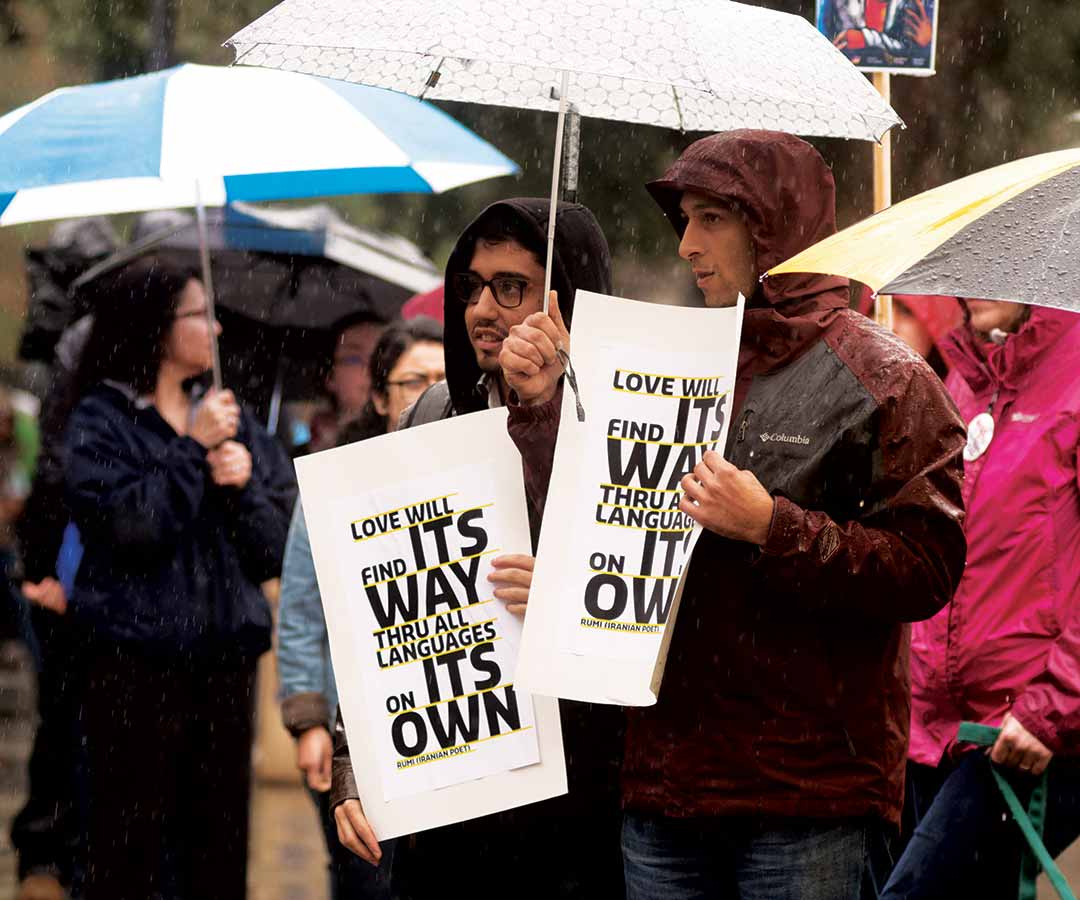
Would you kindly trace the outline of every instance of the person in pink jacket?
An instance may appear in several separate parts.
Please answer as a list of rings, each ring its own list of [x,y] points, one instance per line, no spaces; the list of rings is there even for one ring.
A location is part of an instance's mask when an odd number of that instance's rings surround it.
[[[965,453],[966,569],[953,600],[933,618],[911,626],[912,719],[905,815],[914,830],[882,896],[907,898],[961,896],[1016,898],[1022,842],[1017,826],[1009,820],[990,771],[990,760],[1007,773],[1023,802],[1048,765],[1050,794],[1045,839],[1050,854],[1057,855],[1080,834],[1080,381],[1080,314],[998,301],[967,300],[968,321],[946,338],[943,347],[951,369],[946,383],[970,429]],[[989,754],[955,742],[962,720],[1002,728]]]

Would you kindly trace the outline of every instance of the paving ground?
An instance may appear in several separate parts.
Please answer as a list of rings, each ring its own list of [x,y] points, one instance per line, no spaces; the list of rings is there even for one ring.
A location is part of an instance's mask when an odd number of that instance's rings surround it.
[[[252,815],[252,836],[249,883],[251,887],[248,900],[327,900],[326,854],[311,800],[298,783],[292,786],[265,783],[256,786]]]
[[[327,900],[325,853],[311,802],[299,782],[279,778],[257,781],[253,801],[249,900]],[[32,736],[34,684],[28,660],[20,645],[4,644],[0,646],[0,900],[15,900],[15,860],[8,838],[10,820],[21,805],[25,789],[25,766]],[[1080,888],[1080,846],[1078,842],[1058,860],[1071,884]],[[1038,900],[1051,900],[1056,896],[1043,877]]]

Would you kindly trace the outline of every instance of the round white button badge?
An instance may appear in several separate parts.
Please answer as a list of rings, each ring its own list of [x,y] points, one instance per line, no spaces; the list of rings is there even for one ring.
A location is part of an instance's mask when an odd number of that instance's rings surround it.
[[[991,413],[983,412],[974,417],[968,425],[967,443],[962,456],[966,462],[971,462],[979,458],[987,450],[993,439],[995,430],[995,423]]]

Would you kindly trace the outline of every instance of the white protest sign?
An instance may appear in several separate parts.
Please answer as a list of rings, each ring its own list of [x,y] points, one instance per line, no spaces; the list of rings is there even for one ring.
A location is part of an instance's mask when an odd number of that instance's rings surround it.
[[[566,781],[557,700],[532,697],[515,689],[513,678],[522,632],[521,622],[494,598],[488,578],[494,556],[531,551],[520,459],[507,433],[505,410],[491,410],[403,431],[299,459],[296,464],[306,522],[327,622],[333,663],[361,801],[378,838],[384,839],[475,817],[565,793]]]
[[[595,702],[639,706],[655,704],[685,574],[701,528],[679,509],[681,481],[711,448],[724,452],[734,389],[744,301],[729,309],[676,308],[579,291],[575,299],[571,353],[586,418],[579,422],[569,385],[564,390],[560,424],[516,682],[534,694]]]

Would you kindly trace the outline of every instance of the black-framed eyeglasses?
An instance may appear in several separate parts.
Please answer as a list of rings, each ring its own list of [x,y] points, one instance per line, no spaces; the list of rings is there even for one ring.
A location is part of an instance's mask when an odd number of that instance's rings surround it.
[[[512,276],[497,275],[491,279],[483,279],[478,274],[470,272],[460,272],[453,275],[452,286],[455,296],[462,302],[468,305],[478,302],[485,287],[490,289],[497,304],[504,308],[516,308],[523,302],[525,291],[530,283],[528,279]]]

